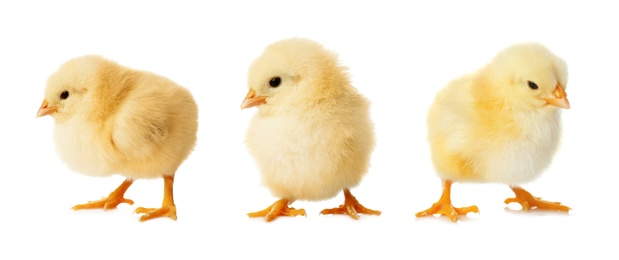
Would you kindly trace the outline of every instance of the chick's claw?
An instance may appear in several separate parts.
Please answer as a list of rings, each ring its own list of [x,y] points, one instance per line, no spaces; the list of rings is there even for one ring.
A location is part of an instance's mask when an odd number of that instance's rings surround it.
[[[380,215],[381,213],[380,211],[372,210],[365,207],[358,202],[358,201],[351,193],[348,189],[344,189],[345,200],[344,204],[336,208],[328,209],[324,209],[319,213],[323,215],[334,214],[346,214],[356,220],[359,219],[359,213],[363,214]]]
[[[532,196],[529,192],[519,187],[511,187],[517,197],[511,198],[506,199],[504,203],[507,204],[514,202],[519,203],[522,207],[523,210],[527,211],[531,209],[553,210],[554,211],[568,212],[571,208],[565,206],[558,202],[551,202],[540,199],[542,198]]]
[[[265,209],[257,212],[248,213],[248,217],[265,217],[266,222],[269,222],[280,216],[289,216],[293,217],[296,216],[306,216],[306,213],[304,209],[297,209],[288,207],[288,199],[280,199]]]

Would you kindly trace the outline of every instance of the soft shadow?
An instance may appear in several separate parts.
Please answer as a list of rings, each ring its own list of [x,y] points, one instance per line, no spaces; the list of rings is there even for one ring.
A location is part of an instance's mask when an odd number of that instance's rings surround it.
[[[571,212],[574,210],[570,210],[570,212],[564,212],[547,210],[535,209],[528,210],[528,211],[520,209],[512,209],[506,206],[505,208],[504,206],[504,211],[510,214],[515,215],[522,215],[543,216],[550,216],[567,217],[571,216]]]
[[[480,214],[478,213],[470,213],[465,216],[459,216],[457,222],[452,222],[448,217],[440,215],[437,215],[420,217],[412,216],[416,219],[414,220],[419,222],[426,221],[438,221],[446,223],[456,224],[460,222],[476,222],[480,219]]]

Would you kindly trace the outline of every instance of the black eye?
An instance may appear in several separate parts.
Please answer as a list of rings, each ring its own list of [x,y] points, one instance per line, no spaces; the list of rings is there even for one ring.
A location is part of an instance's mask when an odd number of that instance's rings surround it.
[[[269,83],[270,87],[271,87],[275,88],[280,86],[281,82],[281,78],[279,77],[274,77],[270,79]]]
[[[528,81],[528,85],[531,89],[536,90],[539,88],[534,82],[530,81]]]
[[[60,94],[60,99],[63,100],[68,98],[69,96],[69,92],[65,90],[64,92],[63,90]]]

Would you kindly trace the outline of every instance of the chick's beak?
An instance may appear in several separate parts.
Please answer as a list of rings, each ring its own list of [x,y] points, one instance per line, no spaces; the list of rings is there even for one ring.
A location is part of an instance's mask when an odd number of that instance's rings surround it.
[[[249,108],[255,106],[261,105],[266,103],[266,100],[267,96],[257,96],[255,91],[254,90],[250,88],[250,89],[247,94],[241,105],[241,109]]]
[[[50,106],[47,100],[43,100],[43,101],[37,113],[37,117],[48,115],[57,111],[59,107],[55,106]]]
[[[547,101],[547,104],[556,106],[562,108],[568,109],[571,107],[567,98],[567,94],[563,88],[558,84],[557,85],[554,91],[553,90],[553,95],[554,97],[544,99]]]

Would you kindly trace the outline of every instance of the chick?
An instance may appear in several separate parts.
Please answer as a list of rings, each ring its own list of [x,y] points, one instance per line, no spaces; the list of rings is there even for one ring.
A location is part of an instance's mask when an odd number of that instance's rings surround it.
[[[250,153],[255,159],[259,168],[263,184],[276,196],[282,198],[264,210],[247,214],[251,217],[265,217],[266,221],[270,221],[280,216],[290,216],[305,215],[305,210],[287,207],[296,200],[322,200],[334,197],[343,189],[345,202],[337,208],[323,210],[320,214],[346,214],[355,219],[359,218],[358,213],[379,215],[380,212],[363,207],[351,193],[349,189],[359,184],[369,167],[370,157],[375,145],[373,125],[369,115],[369,102],[351,85],[346,68],[338,64],[338,58],[336,54],[325,49],[316,42],[301,38],[292,38],[276,42],[267,47],[262,55],[255,60],[249,68],[248,79],[249,90],[241,105],[242,109],[256,106],[258,111],[251,121],[247,131],[246,143]]]
[[[518,185],[535,179],[548,167],[557,149],[561,133],[560,118],[560,108],[568,109],[570,107],[565,90],[567,82],[567,65],[561,58],[552,53],[545,47],[536,43],[513,45],[500,52],[489,64],[475,73],[465,75],[451,82],[437,94],[435,101],[429,110],[427,121],[429,139],[433,163],[437,172],[443,183],[443,192],[440,200],[427,210],[417,213],[417,217],[439,214],[447,216],[452,221],[457,221],[458,215],[465,215],[469,212],[478,212],[478,208],[474,206],[459,208],[452,207],[450,196],[451,182],[490,182],[506,184],[510,186],[516,196],[505,200],[507,204],[514,202],[521,204],[524,210],[541,209],[567,212],[571,209],[559,203],[545,201],[534,197]]]
[[[167,78],[149,72],[134,70],[123,66],[99,56],[92,55],[80,57],[67,61],[48,79],[43,102],[37,113],[37,117],[49,115],[55,119],[54,139],[59,157],[73,170],[90,176],[108,176],[119,173],[127,179],[105,199],[74,206],[74,210],[102,208],[106,210],[114,208],[121,203],[133,204],[132,200],[124,198],[124,194],[136,178],[164,178],[164,196],[161,208],[137,208],[135,212],[142,215],[140,221],[166,216],[176,220],[176,209],[173,198],[173,183],[176,170],[192,151],[197,140],[197,106],[190,92]]]

